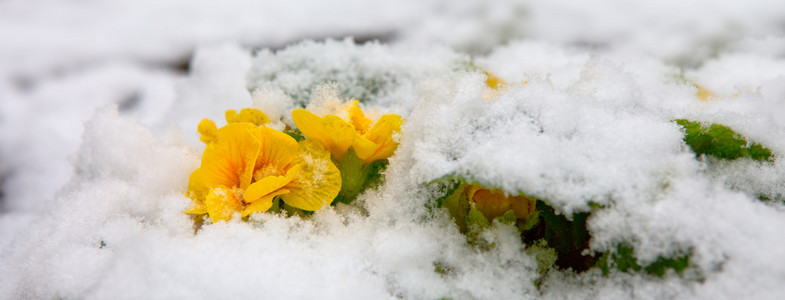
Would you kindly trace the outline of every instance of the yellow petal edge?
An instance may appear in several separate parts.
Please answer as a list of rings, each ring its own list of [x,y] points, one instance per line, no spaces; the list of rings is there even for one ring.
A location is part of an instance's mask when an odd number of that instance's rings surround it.
[[[399,146],[394,136],[399,133],[404,120],[399,115],[387,114],[381,116],[377,122],[373,123],[371,119],[367,118],[359,106],[359,101],[353,100],[342,106],[343,110],[348,110],[348,119],[343,119],[336,115],[327,115],[320,117],[313,113],[304,109],[296,109],[292,111],[292,117],[299,130],[307,139],[316,141],[322,145],[339,161],[351,146],[365,165],[374,161],[389,158]]]

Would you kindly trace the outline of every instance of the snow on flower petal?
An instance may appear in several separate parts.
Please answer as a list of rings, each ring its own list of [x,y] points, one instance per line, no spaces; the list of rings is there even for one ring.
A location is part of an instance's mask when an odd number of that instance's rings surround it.
[[[494,89],[498,89],[502,88],[507,85],[507,82],[500,78],[494,74],[489,72],[485,72],[485,73],[487,77],[486,81],[486,85],[490,88]]]
[[[261,145],[259,140],[255,138],[251,131],[257,128],[253,125],[246,123],[236,123],[227,125],[218,130],[215,142],[208,144],[202,157],[201,166],[193,172],[189,180],[189,194],[197,201],[203,200],[211,188],[218,186],[246,188],[251,182],[255,164]]]
[[[334,157],[339,160],[352,145],[356,143],[358,136],[353,126],[337,116],[331,115],[320,117],[309,111],[302,109],[296,109],[292,111],[292,116],[295,123],[300,131],[306,138],[318,141],[331,152]]]
[[[299,174],[302,167],[301,165],[296,165],[289,169],[284,176],[266,176],[256,181],[245,190],[244,197],[245,201],[250,203],[275,192],[281,189],[291,182]]]
[[[230,219],[236,213],[241,213],[243,217],[256,212],[267,211],[272,207],[274,198],[280,197],[291,206],[306,210],[316,210],[332,202],[341,186],[341,179],[336,167],[329,158],[330,154],[322,147],[317,149],[309,145],[305,148],[289,135],[273,129],[259,126],[270,121],[262,112],[254,109],[242,109],[239,114],[230,109],[226,114],[228,125],[216,130],[212,121],[203,120],[198,127],[207,144],[200,167],[193,172],[190,177],[188,195],[193,199],[194,205],[185,212],[191,214],[208,214],[214,221]],[[296,196],[282,197],[293,193]]]
[[[355,129],[359,134],[364,134],[370,127],[373,122],[371,119],[367,118],[362,110],[358,105],[360,101],[354,100],[345,104],[348,108],[349,115],[348,117],[349,121]]]
[[[358,151],[358,156],[363,160],[363,164],[367,164],[373,161],[388,158],[394,153],[398,146],[398,142],[395,142],[394,135],[400,132],[403,120],[400,116],[392,114],[383,115],[363,136],[363,137],[375,144],[375,151],[369,155],[364,155]]]
[[[392,114],[383,115],[374,125],[372,120],[366,117],[356,99],[343,105],[333,114],[320,117],[313,113],[303,109],[296,109],[292,111],[292,117],[298,128],[306,138],[314,140],[325,146],[339,161],[350,147],[354,148],[358,157],[366,164],[376,160],[385,159],[392,155],[397,148],[398,143],[393,139],[394,134],[399,132],[403,121],[400,116]]]
[[[205,204],[207,212],[214,221],[220,221],[218,220],[228,221],[232,216],[236,212],[243,206],[242,199],[241,189],[220,186],[218,187],[212,188],[206,197]]]
[[[319,143],[309,140],[304,140],[299,143],[299,154],[296,159],[297,164],[303,166],[299,176],[295,177],[293,181],[286,185],[287,190],[288,188],[292,192],[281,196],[284,202],[293,207],[310,211],[317,210],[331,203],[333,199],[337,196],[341,188],[341,174],[337,167],[332,163],[329,152]]]
[[[225,117],[228,123],[249,123],[260,126],[265,124],[270,123],[269,117],[261,111],[257,109],[249,108],[244,108],[238,113],[234,110],[227,110],[225,113]]]

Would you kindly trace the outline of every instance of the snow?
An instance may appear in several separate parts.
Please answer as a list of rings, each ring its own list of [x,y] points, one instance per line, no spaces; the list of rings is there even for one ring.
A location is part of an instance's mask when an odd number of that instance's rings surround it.
[[[388,298],[523,299],[666,299],[780,299],[785,297],[785,241],[779,237],[785,221],[785,84],[785,7],[778,1],[661,1],[645,3],[618,1],[413,1],[390,3],[381,1],[295,2],[230,1],[218,6],[208,1],[6,1],[0,2],[0,255],[0,298],[155,298],[384,299]],[[330,98],[359,99],[364,110],[403,115],[406,120],[382,185],[365,193],[352,205],[338,204],[305,218],[256,213],[249,222],[236,220],[205,225],[195,234],[191,218],[183,212],[191,203],[185,195],[189,173],[198,167],[203,147],[195,127],[203,117],[222,125],[224,110],[254,107],[266,112],[276,129],[294,126],[290,114],[292,108],[313,107]],[[513,227],[497,223],[483,235],[495,245],[486,251],[470,245],[445,213],[427,208],[438,187],[424,183],[448,176],[460,176],[512,193],[523,193],[543,199],[566,216],[589,211],[590,253],[606,252],[622,241],[633,246],[640,265],[688,250],[691,267],[682,274],[669,272],[662,279],[641,273],[553,270],[536,287],[537,265]],[[722,124],[772,150],[774,162],[697,158],[683,142],[683,130],[672,120],[681,118]],[[509,82],[504,89],[488,99],[485,70]],[[695,97],[699,85],[717,95],[706,102]]]

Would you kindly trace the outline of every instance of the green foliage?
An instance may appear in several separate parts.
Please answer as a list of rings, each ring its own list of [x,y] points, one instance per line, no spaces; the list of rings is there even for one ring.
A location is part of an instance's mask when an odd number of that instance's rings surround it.
[[[471,244],[477,245],[487,249],[491,246],[480,237],[483,231],[491,227],[491,222],[472,204],[471,207],[466,218],[466,225],[467,229],[466,234],[468,242]]]
[[[679,256],[673,257],[659,257],[653,262],[645,267],[640,265],[634,255],[634,248],[628,244],[624,243],[619,243],[615,251],[603,253],[596,266],[606,275],[610,272],[611,268],[615,268],[623,272],[638,272],[642,270],[646,273],[652,275],[662,278],[668,269],[674,270],[677,274],[681,274],[689,265],[690,257],[690,252]]]
[[[483,69],[476,65],[473,61],[469,60],[464,60],[466,61],[457,61],[455,64],[453,69],[457,71],[470,72],[483,73],[484,71]]]
[[[555,262],[556,266],[563,269],[571,269],[577,272],[585,271],[592,267],[596,261],[595,256],[583,255],[584,251],[588,249],[589,243],[591,236],[586,227],[586,223],[589,213],[577,213],[573,215],[573,221],[568,220],[564,215],[556,214],[556,211],[544,201],[537,201],[536,208],[539,214],[539,224],[523,232],[523,239],[526,244],[532,244],[540,240],[542,240],[556,252],[557,258]]]
[[[445,276],[450,274],[454,271],[453,267],[452,267],[441,262],[435,262],[433,263],[434,267],[434,271],[437,273]]]
[[[441,207],[445,206],[449,207],[444,201],[450,202],[452,201],[448,199],[451,197],[455,197],[455,191],[459,188],[463,189],[461,182],[457,180],[447,180],[439,183],[440,184],[438,194],[443,195],[436,199],[433,203],[433,207]],[[456,202],[455,206],[457,204],[456,200],[451,202]]]
[[[535,210],[529,217],[522,222],[518,222],[518,227],[521,232],[530,230],[534,228],[535,226],[539,224],[540,220],[539,211]],[[540,201],[542,200],[537,200]]]
[[[513,210],[509,210],[502,215],[492,220],[490,220],[477,209],[467,198],[465,191],[470,185],[463,178],[453,177],[445,177],[431,182],[431,184],[439,184],[438,193],[439,196],[433,201],[429,205],[446,208],[450,215],[458,226],[461,231],[466,234],[468,241],[472,244],[482,246],[489,246],[480,237],[483,231],[491,227],[494,220],[502,224],[518,226],[519,230],[533,227],[538,221],[536,212],[527,219],[518,219]]]
[[[508,210],[501,216],[494,220],[498,220],[501,224],[514,225],[516,224],[517,218],[514,211],[512,210]]]
[[[339,194],[332,203],[342,202],[347,204],[354,200],[359,193],[372,186],[379,184],[382,179],[382,174],[388,164],[387,160],[381,160],[375,161],[367,165],[363,165],[362,162],[356,154],[352,147],[342,157],[340,162],[335,162],[341,174],[342,184]]]
[[[450,215],[456,223],[461,231],[466,233],[467,229],[466,221],[468,209],[468,200],[462,195],[466,185],[456,180],[457,181],[451,181],[444,183],[440,189],[444,194],[436,200],[437,207],[443,207],[447,208]]]
[[[690,253],[673,258],[660,257],[651,264],[645,267],[644,270],[648,273],[655,276],[660,277],[664,276],[667,269],[673,269],[676,273],[680,274],[689,266],[690,262]]]
[[[273,198],[273,204],[268,211],[269,213],[278,214],[284,214],[289,217],[294,216],[305,217],[313,215],[314,211],[308,211],[300,209],[293,207],[282,201],[280,195]],[[251,216],[242,217],[242,221],[248,221]]]
[[[679,119],[675,122],[685,129],[685,135],[684,140],[687,145],[690,146],[697,156],[703,155],[707,155],[722,159],[734,160],[739,158],[746,157],[759,161],[769,161],[773,158],[770,150],[756,143],[752,143],[739,134],[725,126],[717,124],[712,124],[707,126],[703,124],[683,119]]]
[[[293,130],[289,130],[282,132],[290,136],[296,140],[298,142],[299,142],[305,139],[305,138],[301,133],[299,130],[295,129]]]
[[[604,208],[595,202],[590,202],[591,211],[574,213],[571,220],[559,213],[544,200],[537,199],[535,212],[526,219],[516,219],[514,212],[510,210],[500,217],[496,218],[500,223],[516,225],[519,229],[528,254],[534,256],[537,261],[539,277],[534,283],[538,287],[547,272],[555,268],[581,272],[597,267],[607,276],[611,269],[617,269],[623,272],[644,272],[661,278],[670,268],[679,274],[689,267],[690,253],[673,257],[660,257],[649,265],[641,266],[637,261],[634,249],[627,244],[621,244],[614,250],[589,256],[589,243],[592,237],[588,230],[586,222],[592,211]],[[445,177],[431,182],[441,185],[439,189],[439,196],[434,202],[436,206],[446,208],[460,229],[466,236],[469,243],[481,249],[492,249],[493,245],[481,237],[483,231],[492,227],[492,220],[488,220],[467,198],[465,191],[470,185],[466,179],[458,177]]]
[[[529,255],[534,257],[537,263],[537,271],[540,276],[535,281],[535,286],[539,287],[540,286],[545,275],[553,268],[555,263],[558,258],[556,251],[552,248],[548,247],[547,243],[543,238],[527,245],[526,252]]]
[[[273,86],[279,88],[294,100],[294,104],[299,107],[306,107],[318,92],[318,86],[333,85],[339,95],[358,100],[363,103],[373,100],[410,79],[410,75],[400,74],[387,70],[370,70],[357,58],[353,58],[348,61],[348,65],[343,65],[326,68],[322,66],[313,64],[312,58],[302,57],[283,65],[277,70],[266,70],[262,73],[255,74],[256,80],[247,86],[250,92],[261,84]],[[306,73],[310,79],[306,83],[293,85],[286,79],[293,74],[301,75]]]

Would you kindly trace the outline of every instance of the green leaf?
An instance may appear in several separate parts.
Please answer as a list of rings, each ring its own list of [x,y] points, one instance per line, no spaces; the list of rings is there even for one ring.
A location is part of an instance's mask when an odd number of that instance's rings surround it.
[[[294,130],[290,130],[282,132],[290,136],[296,140],[298,142],[299,142],[305,139],[305,138],[301,133],[299,130],[295,129]]]
[[[276,196],[273,200],[273,204],[269,210],[268,211],[276,214],[281,212],[282,210],[281,205],[282,201],[280,200],[280,196]]]
[[[446,192],[443,196],[437,199],[437,207],[445,207],[462,232],[467,232],[467,226],[466,222],[468,206],[468,201],[464,195],[464,190],[467,185],[456,181],[452,184],[448,184],[445,188]]]
[[[460,181],[454,180],[447,181],[441,182],[439,184],[438,194],[441,195],[435,201],[431,202],[433,207],[447,207],[448,209],[452,206],[457,205],[457,201],[451,200],[447,200],[454,196],[456,192],[460,189],[460,193],[463,191],[464,185]]]
[[[489,243],[480,237],[483,231],[491,227],[490,221],[472,204],[469,206],[471,207],[466,218],[466,224],[467,230],[466,235],[469,243],[474,245],[479,246],[484,249],[489,249],[493,245],[487,244]]]
[[[628,270],[639,271],[641,270],[641,266],[637,262],[637,260],[634,255],[634,249],[630,246],[626,244],[619,244],[616,252],[611,254],[616,266],[619,270],[623,272],[627,272]]]
[[[750,142],[741,135],[735,132],[728,127],[717,124],[704,124],[683,119],[679,119],[675,122],[683,127],[685,132],[684,142],[691,147],[696,156],[707,155],[721,159],[734,160],[744,157],[748,157],[757,161],[772,161],[772,154],[770,150],[754,142]]]
[[[556,251],[552,248],[548,247],[547,242],[543,239],[541,239],[527,245],[527,249],[525,251],[527,254],[534,257],[537,263],[537,270],[539,277],[535,281],[535,286],[539,287],[545,274],[552,269],[555,263],[558,258]]]
[[[349,199],[353,199],[361,190],[367,176],[363,172],[363,167],[362,162],[356,154],[352,147],[343,155],[343,156],[337,166],[341,174],[342,184],[339,194]]]
[[[643,271],[648,274],[662,278],[668,269],[673,269],[677,274],[681,274],[685,269],[689,267],[690,257],[691,253],[689,251],[685,254],[673,257],[658,257],[655,261],[648,265],[642,266],[638,263],[634,253],[634,248],[627,243],[619,243],[615,250],[603,253],[596,266],[601,269],[602,273],[606,276],[613,267],[619,271],[631,273]]]
[[[539,210],[535,210],[534,212],[527,217],[524,221],[519,223],[518,227],[521,232],[530,230],[540,223]],[[540,201],[542,200],[538,200],[536,201]]]
[[[515,225],[517,218],[513,210],[511,209],[510,209],[501,216],[495,219],[501,222],[499,223],[510,225]]]
[[[466,218],[467,228],[468,226],[469,231],[481,231],[490,227],[491,225],[490,221],[472,204],[468,214]]]
[[[381,160],[375,161],[367,165],[363,165],[362,162],[356,154],[352,147],[342,157],[340,162],[335,162],[341,174],[342,184],[340,192],[333,203],[340,202],[349,204],[354,200],[359,193],[372,186],[380,183],[382,179],[382,174],[387,165],[387,160]]]
[[[588,248],[591,236],[587,229],[586,223],[589,213],[577,213],[573,214],[573,220],[568,220],[564,215],[556,214],[555,209],[548,205],[546,201],[538,200],[536,206],[539,217],[539,223],[530,229],[523,232],[523,239],[526,244],[532,244],[538,240],[544,240],[548,246],[553,248],[557,255],[556,266],[563,269],[571,269],[577,272],[585,271],[595,265],[597,258],[593,256],[583,254]]]
[[[673,258],[660,257],[654,262],[643,269],[650,274],[658,277],[662,277],[668,269],[673,269],[676,273],[681,274],[685,269],[689,267],[690,261],[690,253],[689,253]]]

